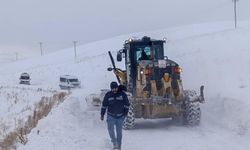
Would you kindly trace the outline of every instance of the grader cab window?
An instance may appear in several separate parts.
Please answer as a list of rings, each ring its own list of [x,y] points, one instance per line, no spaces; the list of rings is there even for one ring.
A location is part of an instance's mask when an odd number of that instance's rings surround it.
[[[154,47],[146,46],[141,46],[136,47],[135,55],[136,59],[136,61],[145,60],[162,59],[161,57],[163,52],[162,51],[162,46],[160,45],[154,45]]]
[[[150,60],[151,54],[150,47],[143,47],[145,48],[141,47],[139,48],[137,48],[136,52],[136,56],[137,60]]]

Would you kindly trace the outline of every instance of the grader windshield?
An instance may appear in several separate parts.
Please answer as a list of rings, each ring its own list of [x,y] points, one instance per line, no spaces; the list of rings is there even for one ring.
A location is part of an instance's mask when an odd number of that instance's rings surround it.
[[[135,56],[133,57],[136,62],[138,62],[140,60],[153,60],[164,59],[163,48],[163,44],[158,43],[158,44],[154,45],[156,44],[149,45],[151,44],[145,43],[135,43],[131,45],[131,51],[134,53],[131,55]]]

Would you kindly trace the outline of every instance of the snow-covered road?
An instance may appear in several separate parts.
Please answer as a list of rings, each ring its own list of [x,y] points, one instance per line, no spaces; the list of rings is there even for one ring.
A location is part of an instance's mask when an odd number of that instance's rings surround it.
[[[249,127],[245,126],[237,126],[240,128],[229,128],[226,124],[225,126],[226,121],[233,122],[232,120],[221,118],[219,114],[213,112],[213,109],[221,109],[221,105],[216,106],[217,108],[211,109],[209,104],[203,107],[203,117],[200,126],[195,127],[177,126],[169,119],[146,120],[142,119],[137,120],[135,128],[136,129],[124,131],[123,148],[125,150],[135,150],[139,149],[148,150],[156,149],[163,150],[167,149],[176,150],[219,150],[223,149],[232,150],[238,149],[243,150],[250,146],[249,140],[250,136]],[[95,110],[88,110],[84,101],[79,97],[69,97],[62,105],[57,108],[55,108],[49,116],[41,121],[37,127],[29,136],[30,142],[25,146],[20,147],[20,150],[34,149],[38,150],[51,149],[62,149],[69,150],[67,149],[82,150],[80,149],[89,150],[102,150],[111,148],[106,127],[106,121],[100,121],[100,113],[99,109]],[[220,103],[227,101],[226,99],[221,99],[222,98],[216,100]],[[228,99],[228,103],[223,103],[226,105],[232,104]],[[38,136],[37,130],[41,130]],[[250,109],[246,105],[245,108]],[[236,110],[230,109],[233,111],[238,111]],[[237,112],[240,113],[241,109]]]

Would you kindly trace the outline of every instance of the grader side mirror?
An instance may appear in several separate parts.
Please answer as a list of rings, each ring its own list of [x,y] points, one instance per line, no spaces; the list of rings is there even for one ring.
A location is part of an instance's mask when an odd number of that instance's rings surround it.
[[[118,62],[122,61],[122,53],[119,51],[117,54],[117,60]]]

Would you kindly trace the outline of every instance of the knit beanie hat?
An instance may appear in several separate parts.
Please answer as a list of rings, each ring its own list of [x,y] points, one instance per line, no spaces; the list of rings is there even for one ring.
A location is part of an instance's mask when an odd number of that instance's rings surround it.
[[[110,83],[110,87],[111,89],[118,88],[118,86],[117,82],[114,81]]]

